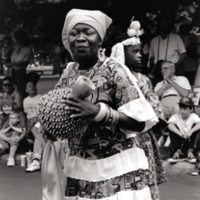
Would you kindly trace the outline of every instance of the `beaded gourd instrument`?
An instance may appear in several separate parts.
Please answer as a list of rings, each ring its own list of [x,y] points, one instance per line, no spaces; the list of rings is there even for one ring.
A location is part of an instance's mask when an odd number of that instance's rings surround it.
[[[74,85],[73,89],[69,88],[60,88],[52,90],[42,96],[38,104],[38,115],[41,121],[48,131],[51,134],[62,139],[68,138],[75,134],[82,134],[87,128],[89,121],[89,119],[85,119],[81,118],[77,119],[69,118],[72,114],[76,113],[76,111],[68,110],[68,106],[61,101],[68,99],[67,98],[71,95],[73,95],[79,98],[84,99],[88,97],[95,88],[95,87],[91,80],[85,77],[80,76]]]

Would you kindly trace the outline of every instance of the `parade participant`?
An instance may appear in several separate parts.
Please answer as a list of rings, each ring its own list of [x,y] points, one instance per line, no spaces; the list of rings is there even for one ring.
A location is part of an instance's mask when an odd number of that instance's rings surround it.
[[[62,79],[66,77],[67,83],[67,87],[73,88],[74,83],[80,75],[90,78],[96,87],[93,93],[85,101],[72,96],[64,101],[68,107],[68,110],[76,111],[76,114],[71,115],[71,118],[92,119],[86,131],[83,135],[73,135],[68,138],[70,153],[65,162],[64,171],[67,178],[67,187],[65,193],[65,199],[77,198],[86,199],[90,198],[115,199],[151,200],[150,190],[148,186],[149,178],[149,171],[148,162],[144,152],[133,136],[149,129],[156,124],[158,120],[151,106],[145,99],[129,69],[111,58],[106,58],[101,47],[102,42],[108,27],[111,23],[111,19],[100,11],[93,11],[74,9],[67,14],[63,29],[62,36],[63,44],[70,52],[75,61],[68,64],[55,88],[62,87]]]
[[[141,49],[141,45],[139,37],[141,33],[140,27],[140,23],[137,21],[132,21],[129,28],[126,33],[119,35],[114,41],[116,44],[112,48],[111,57],[114,57],[118,61],[129,68],[136,79],[138,85],[146,99],[150,104],[154,110],[157,116],[161,120],[165,121],[164,115],[162,109],[159,99],[153,89],[151,82],[148,77],[138,72],[141,67],[141,55],[140,53]],[[137,135],[137,139],[139,140],[141,145],[145,152],[149,162],[149,168],[151,168],[152,178],[151,182],[149,184],[151,190],[152,200],[160,199],[157,184],[161,183],[166,181],[165,173],[164,169],[162,165],[161,157],[153,129],[147,131]],[[161,128],[159,131],[161,132]]]

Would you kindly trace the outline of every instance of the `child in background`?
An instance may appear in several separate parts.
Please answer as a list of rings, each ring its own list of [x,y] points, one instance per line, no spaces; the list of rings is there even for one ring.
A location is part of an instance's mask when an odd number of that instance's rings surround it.
[[[20,110],[15,102],[11,102],[6,100],[8,99],[3,99],[0,103],[0,130],[3,126],[7,126],[8,128],[9,120],[9,114],[13,111],[15,111],[19,113],[20,115],[20,123],[21,127],[25,128],[26,124],[24,113],[20,111]]]
[[[174,154],[172,158],[168,159],[169,162],[174,163],[178,162],[180,157],[184,157],[186,154],[190,163],[195,163],[196,159],[194,155],[195,152],[198,152],[199,148],[196,144],[198,143],[198,136],[200,133],[200,120],[199,116],[194,113],[192,113],[193,109],[193,103],[192,99],[184,97],[180,100],[179,104],[180,110],[178,114],[174,114],[168,121],[169,125],[168,124],[168,128],[170,131],[170,136],[172,148],[174,152]]]
[[[24,107],[24,112],[26,113],[27,121],[27,130],[30,135],[34,137],[33,140],[34,144],[33,145],[33,153],[32,162],[26,170],[26,172],[32,172],[40,170],[41,166],[42,159],[42,155],[46,144],[44,139],[43,136],[43,132],[41,128],[40,123],[38,120],[37,113],[37,105],[42,95],[38,94],[37,92],[37,88],[36,86],[40,76],[36,73],[35,73],[30,72],[28,76],[28,81],[26,85],[26,92],[28,93],[28,97],[25,98],[23,103]],[[59,156],[60,151],[61,147],[61,140],[58,139],[54,144],[55,144],[57,155]]]
[[[28,95],[24,100],[23,105],[27,120],[27,130],[28,134],[32,140],[33,144],[33,160],[29,167],[26,170],[26,172],[31,172],[35,171],[40,170],[40,164],[41,156],[43,149],[44,141],[41,134],[39,133],[37,129],[34,125],[37,124],[38,120],[37,113],[37,105],[42,95],[38,94],[36,85],[39,80],[39,75],[36,73],[32,73],[28,75],[28,80],[26,86],[26,91]]]
[[[26,92],[28,93],[28,97],[25,98],[23,102],[23,105],[24,111],[26,115],[27,121],[27,130],[29,134],[31,131],[31,129],[38,120],[37,117],[37,105],[42,95],[38,94],[37,91],[36,85],[37,83],[31,80],[32,81],[28,81],[26,85]]]
[[[2,139],[1,143],[2,147],[7,148],[5,147],[9,148],[10,145],[10,150],[8,159],[7,166],[15,166],[15,163],[14,158],[20,142],[24,137],[26,132],[25,128],[23,128],[20,124],[20,120],[21,118],[20,113],[12,111],[9,115],[9,124],[5,123],[0,132],[0,139]]]
[[[32,128],[32,133],[33,133],[35,137],[33,153],[32,162],[28,168],[27,167],[26,172],[32,172],[37,171],[41,169],[42,156],[46,145],[46,142],[44,138],[44,134],[46,131],[46,130],[42,124],[40,123],[42,122],[37,122]],[[61,139],[54,139],[54,147],[55,145],[56,154],[61,163],[62,167],[64,163],[64,153],[62,149],[62,143]]]

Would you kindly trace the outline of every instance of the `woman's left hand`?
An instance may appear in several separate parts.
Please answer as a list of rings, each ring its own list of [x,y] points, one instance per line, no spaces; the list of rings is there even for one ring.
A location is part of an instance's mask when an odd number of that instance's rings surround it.
[[[62,103],[65,103],[67,105],[66,108],[66,109],[71,111],[75,111],[76,112],[69,117],[73,118],[93,118],[98,114],[100,107],[98,104],[94,104],[78,98],[74,97],[69,97],[67,100],[63,99]]]

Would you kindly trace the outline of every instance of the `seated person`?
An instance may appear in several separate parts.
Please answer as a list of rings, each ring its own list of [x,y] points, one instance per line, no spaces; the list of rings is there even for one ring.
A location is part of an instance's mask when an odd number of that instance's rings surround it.
[[[43,152],[46,144],[45,140],[43,136],[44,136],[44,131],[43,127],[40,122],[37,122],[32,128],[31,130],[35,138],[33,152],[32,162],[28,168],[27,167],[26,172],[32,172],[40,170],[41,166]],[[58,158],[61,162],[62,167],[63,165],[64,159],[64,155],[62,149],[61,151],[62,143],[60,139],[57,139],[57,141],[54,141],[55,151],[56,149],[56,154]]]
[[[200,175],[200,150],[197,155],[197,159],[195,164],[195,168],[191,173],[191,175],[196,176]]]
[[[3,99],[0,103],[0,130],[6,123],[8,127],[9,121],[9,114],[13,111],[15,111],[20,113],[20,125],[24,128],[26,127],[25,116],[24,118],[24,113],[19,110],[17,104],[14,102],[7,101],[7,99]]]
[[[175,76],[175,65],[172,63],[167,61],[162,63],[161,68],[161,72],[163,77],[163,81],[157,83],[154,89],[161,101],[161,103],[164,113],[166,119],[168,119],[174,114],[178,113],[179,109],[178,103],[182,97],[186,97],[190,94],[191,87],[188,80],[185,77],[181,76]]]
[[[14,158],[20,142],[24,137],[26,132],[25,128],[21,127],[20,122],[21,116],[20,118],[20,113],[16,112],[11,112],[9,115],[9,123],[4,125],[1,131],[0,132],[0,139],[2,140],[1,142],[2,148],[4,145],[4,148],[10,148],[9,156],[8,159],[7,166],[15,166],[15,163]]]
[[[37,115],[37,105],[42,95],[41,95],[37,93],[37,89],[36,84],[38,83],[32,80],[28,80],[27,84],[26,85],[26,91],[28,95],[24,100],[23,103],[24,112],[25,112],[27,120],[27,130],[30,135],[31,129],[33,127],[35,123],[36,124],[38,120]]]
[[[23,108],[23,98],[21,94],[19,92],[15,91],[14,84],[12,78],[7,76],[8,77],[5,77],[2,81],[3,92],[2,96],[2,100],[4,99],[10,102],[10,103],[15,102],[18,108],[18,109],[22,110]]]
[[[168,160],[170,161],[168,162],[178,162],[179,158],[184,156],[187,155],[187,157],[191,163],[195,163],[196,161],[194,154],[195,153],[200,149],[197,145],[200,132],[200,120],[199,116],[194,113],[193,112],[193,103],[192,99],[188,98],[182,98],[179,103],[180,110],[178,114],[174,114],[168,121],[169,124],[168,127],[170,135],[171,143],[174,154],[172,158]]]
[[[33,140],[34,145],[33,146],[33,160],[29,167],[26,170],[26,172],[31,172],[35,171],[40,170],[40,166],[41,156],[43,152],[43,149],[45,144],[44,139],[43,139],[41,134],[39,134],[37,127],[33,126],[38,123],[37,110],[37,105],[42,95],[38,94],[37,92],[37,88],[36,86],[39,79],[34,79],[30,78],[27,82],[26,87],[26,91],[28,95],[24,100],[23,105],[27,120],[27,131],[30,137],[34,137]]]

